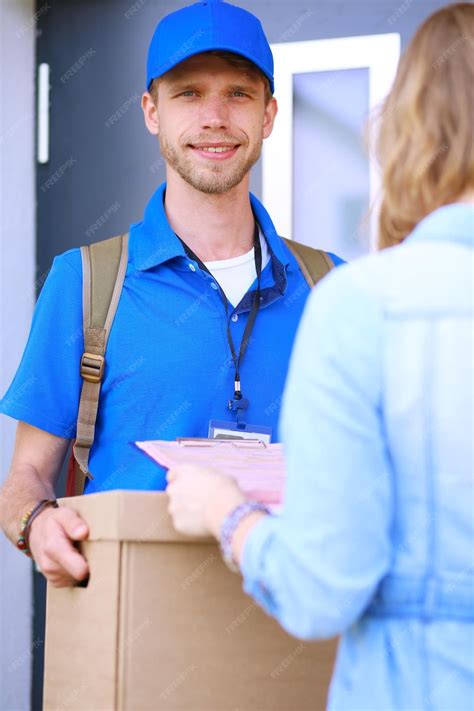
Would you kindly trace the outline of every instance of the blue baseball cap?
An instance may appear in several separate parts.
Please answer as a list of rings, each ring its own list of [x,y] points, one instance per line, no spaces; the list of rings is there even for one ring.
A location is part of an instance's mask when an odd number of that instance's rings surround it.
[[[161,76],[186,59],[200,53],[213,50],[223,50],[240,55],[249,60],[259,68],[268,79],[272,93],[274,92],[273,55],[259,19],[246,10],[220,0],[202,0],[165,16],[159,23],[152,38],[148,53],[147,68],[147,82],[146,86],[148,90],[153,79]]]

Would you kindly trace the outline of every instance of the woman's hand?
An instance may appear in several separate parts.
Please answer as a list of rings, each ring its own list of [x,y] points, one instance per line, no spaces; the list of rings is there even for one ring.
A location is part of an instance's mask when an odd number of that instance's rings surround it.
[[[169,470],[167,476],[168,484],[167,491],[170,501],[168,509],[175,527],[179,532],[189,535],[202,536],[211,534],[218,538],[223,521],[231,511],[246,500],[235,480],[218,471],[192,465],[182,465]]]

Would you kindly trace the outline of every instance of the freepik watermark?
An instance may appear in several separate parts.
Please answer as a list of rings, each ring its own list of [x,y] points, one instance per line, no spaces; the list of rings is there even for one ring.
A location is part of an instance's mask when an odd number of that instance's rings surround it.
[[[71,156],[40,186],[41,191],[45,193],[59,181],[63,176],[77,161],[76,159]]]
[[[41,16],[46,14],[51,8],[51,5],[45,2],[31,17],[30,19],[19,27],[17,29],[15,33],[16,37],[20,39],[28,32],[33,30],[36,26],[38,20]]]
[[[108,128],[109,128],[118,122],[129,110],[141,98],[140,94],[136,93],[127,98],[123,103],[103,124]]]
[[[60,80],[64,85],[66,83],[80,71],[90,58],[96,55],[96,50],[90,47],[78,60],[61,75]]]
[[[117,201],[109,206],[99,218],[86,230],[85,234],[89,237],[93,236],[95,232],[97,232],[110,218],[114,214],[118,211],[120,207],[120,203]]]
[[[277,38],[277,42],[281,42],[288,41],[292,38],[311,16],[315,14],[314,10],[306,9],[303,13],[299,15],[293,23]]]

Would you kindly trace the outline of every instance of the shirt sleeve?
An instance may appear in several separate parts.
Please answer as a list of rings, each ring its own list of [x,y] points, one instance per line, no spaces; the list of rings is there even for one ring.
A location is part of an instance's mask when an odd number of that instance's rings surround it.
[[[9,388],[0,402],[0,412],[61,437],[74,438],[76,433],[76,422],[81,385],[79,367],[83,349],[82,314],[82,271],[80,251],[76,249],[65,253],[54,259],[52,267],[42,289],[35,308],[28,340],[19,367]]]
[[[250,532],[244,547],[242,565],[245,589],[292,634],[303,639],[327,638],[346,630],[363,612],[390,563],[391,475],[383,434],[382,401],[381,310],[370,296],[352,278],[352,266],[344,266],[336,270],[314,289],[309,299],[296,340],[283,404],[282,427],[288,474],[283,511],[279,517],[267,517]]]

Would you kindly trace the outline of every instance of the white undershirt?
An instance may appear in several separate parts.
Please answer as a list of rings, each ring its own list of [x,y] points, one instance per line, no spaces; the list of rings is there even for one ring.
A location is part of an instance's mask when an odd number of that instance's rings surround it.
[[[238,305],[253,283],[256,278],[256,273],[254,251],[253,247],[250,251],[240,256],[229,259],[205,262],[206,266],[223,290],[230,304],[234,307]],[[260,230],[259,235],[262,254],[262,272],[269,261],[270,257],[267,245],[265,239]]]

